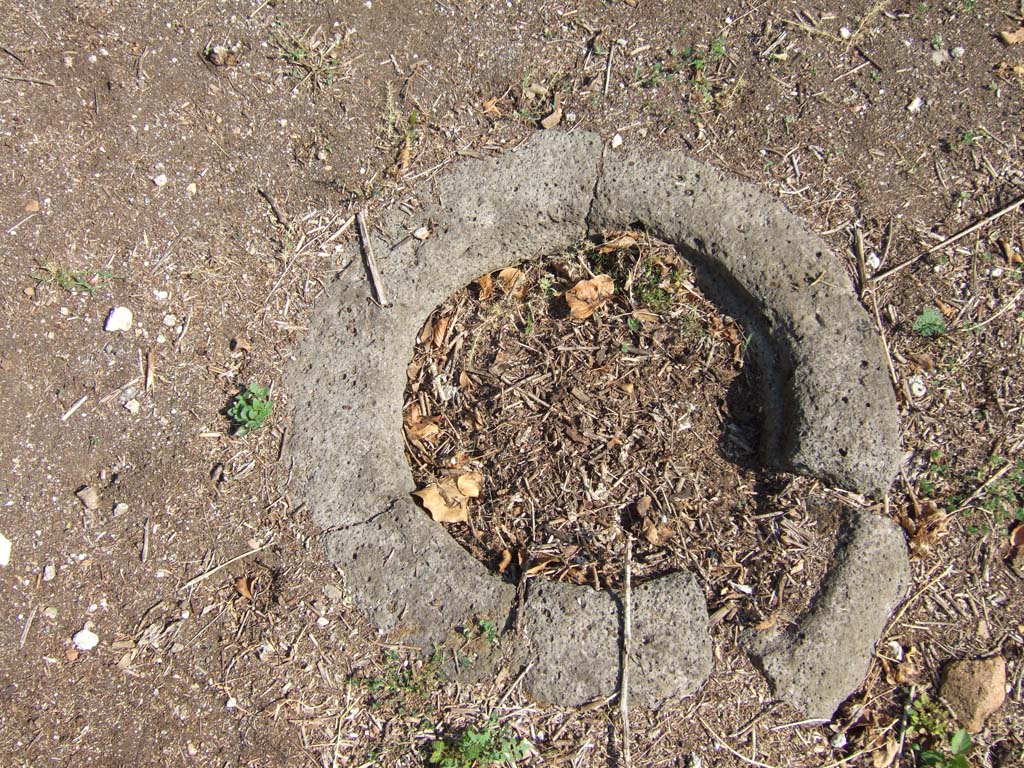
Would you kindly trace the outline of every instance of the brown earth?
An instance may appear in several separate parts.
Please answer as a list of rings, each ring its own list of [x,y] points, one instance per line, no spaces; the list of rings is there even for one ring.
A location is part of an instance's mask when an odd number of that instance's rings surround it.
[[[1007,702],[975,737],[971,765],[1012,766],[1024,761],[1020,549],[1011,550],[1006,533],[1024,505],[1022,222],[1021,209],[985,220],[1023,195],[1024,45],[1005,45],[998,34],[1022,26],[1022,9],[1009,2],[849,3],[835,9],[784,2],[735,6],[716,0],[695,9],[653,2],[364,2],[31,3],[9,0],[0,9],[0,300],[1,533],[13,543],[10,565],[0,570],[0,762],[5,765],[422,765],[435,742],[494,716],[534,748],[521,765],[606,765],[621,761],[615,704],[582,712],[537,706],[520,696],[513,669],[482,686],[458,686],[371,629],[345,597],[344,576],[325,561],[294,482],[287,447],[287,392],[274,389],[275,412],[264,429],[237,438],[224,411],[241,385],[277,383],[312,302],[340,268],[333,245],[355,235],[348,219],[356,209],[383,210],[460,158],[501,152],[525,140],[558,104],[562,130],[590,129],[634,147],[679,149],[761,184],[829,240],[857,282],[856,232],[875,280],[862,287],[886,338],[902,403],[907,468],[884,507],[907,528],[916,556],[913,597],[888,628],[867,681],[827,726],[801,724],[799,715],[777,704],[734,644],[742,625],[716,610],[715,671],[698,695],[657,712],[632,712],[633,765],[885,765],[915,765],[902,707],[921,691],[935,693],[940,669],[951,659],[1002,654],[1007,660]],[[730,598],[738,613],[776,608],[786,599],[771,581]],[[765,542],[800,541],[799,520],[782,515],[755,520]],[[107,312],[123,304],[135,313],[132,331],[104,333]],[[930,305],[942,312],[946,333],[926,338],[914,322]],[[885,273],[978,221],[984,226],[892,273]],[[75,651],[71,638],[89,622],[100,640],[94,650]],[[85,485],[100,495],[90,510],[74,494]],[[794,516],[813,490],[792,486]],[[827,491],[836,509],[865,501]],[[808,560],[828,554],[806,543]]]

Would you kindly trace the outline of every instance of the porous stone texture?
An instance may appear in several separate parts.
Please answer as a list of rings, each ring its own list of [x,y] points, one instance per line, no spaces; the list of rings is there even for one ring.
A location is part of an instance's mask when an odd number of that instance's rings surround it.
[[[911,579],[907,550],[901,530],[891,521],[872,512],[858,511],[850,515],[841,529],[833,564],[806,614],[793,628],[783,632],[758,634],[747,639],[746,646],[755,663],[765,675],[776,697],[789,703],[810,718],[829,720],[837,708],[862,682],[868,670],[875,645],[894,607],[904,598]]]
[[[538,699],[575,707],[617,691],[621,673],[623,607],[619,596],[608,592],[543,580],[532,582],[523,615],[524,633],[535,660],[523,682]],[[707,627],[708,619],[703,593],[692,574],[681,572],[641,585],[632,591],[633,606],[631,626],[632,644],[630,657],[631,699],[644,706],[657,706],[669,699],[690,694],[702,684],[711,671],[711,648]]]
[[[943,669],[940,696],[957,718],[969,732],[976,733],[981,731],[987,718],[994,713],[1003,705],[1006,695],[1006,663],[1002,655],[984,659],[953,661]]]
[[[480,616],[510,627],[515,588],[489,572],[412,502],[413,481],[403,455],[402,406],[407,366],[417,332],[431,311],[451,293],[487,271],[565,250],[590,233],[641,224],[691,258],[708,291],[748,326],[765,384],[764,455],[773,465],[802,472],[854,490],[878,492],[888,488],[900,455],[895,399],[886,377],[881,347],[842,270],[820,240],[804,231],[797,219],[761,192],[680,155],[639,156],[610,154],[596,135],[544,132],[516,152],[485,160],[467,161],[439,181],[428,184],[374,225],[369,237],[391,306],[376,306],[365,270],[356,265],[343,270],[315,311],[285,383],[293,418],[289,441],[314,519],[323,529],[328,553],[344,572],[349,593],[381,629],[428,650]],[[575,586],[533,583],[522,608],[532,666],[525,683],[537,695],[563,705],[614,693],[618,683],[622,612],[613,595]],[[899,591],[893,587],[865,596],[855,590],[880,586],[846,563],[841,546],[825,602],[815,605],[806,622],[809,640],[784,642],[764,657],[772,678],[783,682],[789,699],[821,712],[859,684],[886,613]],[[711,669],[706,608],[691,575],[683,573],[638,586],[635,592],[636,663],[631,692],[636,701],[652,704],[695,690]],[[830,643],[855,655],[848,674],[819,684],[807,654]],[[854,552],[884,550],[901,584],[903,576],[891,528],[883,535],[870,520],[847,544]],[[346,256],[356,262],[362,258],[357,244]],[[432,233],[423,241],[411,234],[424,228]]]
[[[763,431],[762,460],[769,465],[819,477],[826,482],[866,493],[887,491],[897,470],[901,454],[895,394],[890,386],[881,342],[864,308],[858,303],[845,272],[821,239],[809,233],[782,205],[752,185],[729,178],[708,165],[679,154],[664,153],[646,156],[607,154],[589,220],[591,231],[637,224],[683,251],[692,260],[703,288],[746,324],[758,361],[766,421]]]

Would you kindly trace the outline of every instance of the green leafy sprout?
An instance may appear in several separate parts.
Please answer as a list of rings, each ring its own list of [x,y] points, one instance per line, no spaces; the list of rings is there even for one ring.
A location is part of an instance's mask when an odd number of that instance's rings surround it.
[[[933,307],[927,307],[918,315],[913,325],[913,330],[923,337],[927,338],[938,337],[946,334],[948,330],[943,316],[939,310]]]
[[[965,754],[972,748],[972,742],[967,729],[960,728],[951,736],[948,746],[948,755],[944,751],[931,749],[918,752],[918,761],[920,765],[936,768],[970,768]]]
[[[273,402],[269,397],[269,387],[261,387],[252,383],[236,396],[232,405],[227,412],[236,425],[235,435],[243,436],[261,427],[269,416],[273,407]]]
[[[507,725],[498,725],[497,718],[493,716],[479,729],[472,727],[468,728],[458,736],[432,741],[428,764],[442,768],[483,768],[487,766],[504,766],[513,761],[521,759],[529,753],[531,746],[529,742],[516,736]]]

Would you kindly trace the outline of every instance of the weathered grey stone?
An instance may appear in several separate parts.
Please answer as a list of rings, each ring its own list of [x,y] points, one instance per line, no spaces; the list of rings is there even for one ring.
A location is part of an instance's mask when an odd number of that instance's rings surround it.
[[[505,627],[513,605],[513,587],[487,571],[411,502],[412,477],[403,455],[401,410],[406,368],[418,330],[430,312],[452,292],[489,270],[564,250],[589,232],[641,223],[692,259],[708,289],[752,331],[765,380],[765,460],[857,490],[880,491],[888,487],[900,453],[894,397],[885,375],[881,348],[841,269],[819,239],[805,232],[796,218],[752,187],[726,178],[709,167],[677,155],[604,157],[600,139],[590,134],[543,133],[518,152],[493,159],[463,163],[444,179],[419,190],[415,213],[393,210],[372,228],[371,241],[391,307],[374,305],[365,271],[350,267],[319,302],[286,383],[294,417],[289,440],[315,521],[324,529],[327,551],[345,572],[348,589],[379,627],[425,648],[447,641],[453,628],[484,616]],[[534,583],[523,609],[535,664],[525,682],[539,696],[564,704],[612,693],[618,683],[621,615],[614,596],[577,587]],[[637,640],[632,692],[638,702],[654,703],[693,691],[710,671],[706,608],[691,575],[679,574],[639,586],[635,593]],[[838,691],[860,683],[861,669],[821,693],[803,683],[818,674],[806,654],[834,640],[827,624],[843,607],[867,612],[849,647],[870,650],[895,591],[866,597],[842,591],[863,586],[845,561],[881,536],[886,550],[895,540],[870,521],[837,556],[839,566],[806,621],[810,640],[782,642],[764,656],[770,677],[799,689],[787,698],[821,713]],[[426,241],[409,235],[423,226],[432,231]]]
[[[657,237],[672,243],[690,257],[706,290],[746,324],[755,344],[765,405],[762,458],[767,464],[815,476],[837,486],[877,494],[889,489],[901,456],[896,398],[888,379],[881,343],[865,310],[859,305],[844,271],[821,239],[809,233],[782,205],[752,185],[729,178],[712,167],[677,153],[643,156],[607,154],[589,221],[591,231],[640,224]]]
[[[623,621],[623,607],[619,597],[607,591],[549,581],[532,581],[524,611],[523,622],[533,664],[523,682],[527,690],[538,699],[574,706],[616,693],[620,682]],[[658,706],[667,699],[690,694],[702,684],[711,671],[711,648],[707,628],[708,618],[703,594],[691,573],[678,573],[637,586],[633,591],[631,674],[631,699],[645,706]]]
[[[951,662],[943,669],[940,696],[964,727],[972,733],[980,732],[984,727],[985,721],[1004,704],[1006,696],[1006,661],[1001,655],[984,659],[967,659]]]
[[[910,583],[909,561],[903,535],[893,522],[874,513],[859,511],[852,514],[841,530],[833,564],[820,590],[806,614],[793,628],[781,633],[765,633],[748,639],[747,648],[756,663],[766,676],[776,697],[792,705],[809,717],[829,720],[841,702],[858,688],[867,673],[876,643],[893,609],[903,598]]]

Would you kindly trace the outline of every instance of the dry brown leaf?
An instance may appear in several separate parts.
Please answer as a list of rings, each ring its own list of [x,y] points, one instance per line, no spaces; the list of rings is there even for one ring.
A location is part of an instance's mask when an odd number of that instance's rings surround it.
[[[526,570],[525,574],[531,576],[539,573],[551,566],[557,565],[562,562],[560,558],[556,556],[545,555],[538,558],[537,564],[535,564]]]
[[[905,652],[902,661],[898,664],[895,672],[894,683],[901,685],[914,683],[920,681],[922,674],[922,666],[923,660],[919,651],[914,647],[910,647]]]
[[[484,301],[490,299],[494,291],[494,284],[490,274],[485,274],[476,281],[479,293],[479,300]]]
[[[434,346],[439,348],[443,344],[448,328],[451,319],[451,315],[445,315],[440,317],[434,325],[432,335],[432,342]]]
[[[633,318],[646,325],[654,324],[661,321],[661,317],[656,313],[646,309],[641,308],[633,310],[632,315]]]
[[[575,320],[583,320],[589,318],[614,292],[614,280],[608,275],[600,274],[591,279],[580,281],[565,293],[565,298],[570,310],[570,316]]]
[[[885,745],[872,753],[873,768],[889,768],[893,763],[900,748],[899,743],[893,736],[888,736]]]
[[[496,117],[501,117],[502,113],[497,107],[498,98],[494,97],[493,98],[487,99],[482,102],[482,111],[484,115],[490,115]]]
[[[563,113],[561,106],[556,104],[556,105],[553,111],[541,120],[541,125],[546,131],[554,128],[562,121]]]
[[[24,212],[29,213],[35,213],[40,211],[40,205],[39,200],[31,199],[26,202],[23,208]]]
[[[422,345],[427,343],[427,341],[431,339],[433,335],[433,326],[434,324],[432,319],[428,317],[423,326],[418,337],[418,343]]]
[[[604,254],[620,250],[624,250],[629,248],[636,244],[637,240],[634,233],[630,232],[621,232],[619,233],[611,233],[616,235],[611,239],[606,241],[599,247],[598,252]]]
[[[642,517],[646,516],[650,509],[653,501],[649,495],[645,495],[638,500],[636,507],[638,515]]]
[[[474,385],[472,380],[466,371],[461,371],[459,377],[459,384],[460,388],[467,392],[473,390]]]
[[[440,432],[440,428],[434,420],[435,416],[429,419],[418,419],[413,422],[407,422],[406,426],[410,439],[421,441],[430,441],[437,437]]]
[[[642,531],[643,537],[653,546],[660,547],[671,538],[674,532],[669,524],[661,523],[660,524],[648,519],[645,522]]]
[[[252,581],[251,577],[242,576],[244,577],[239,577],[234,580],[234,588],[239,595],[250,601],[253,599],[252,588]]]
[[[502,557],[498,565],[498,572],[503,574],[508,567],[511,563],[512,559],[512,554],[510,550],[506,549],[502,552]]]
[[[521,270],[515,267],[507,267],[499,271],[498,278],[501,283],[503,288],[506,292],[510,291],[518,279],[521,273]]]
[[[420,499],[424,506],[430,513],[434,521],[443,523],[464,522],[468,521],[468,511],[465,497],[460,494],[454,480],[447,477],[437,483],[433,483],[413,493]]]
[[[632,395],[635,388],[633,383],[629,382],[624,382],[619,384],[619,388],[627,395]]]
[[[1009,544],[1013,549],[1024,547],[1024,523],[1018,523],[1010,530],[1009,537]]]
[[[935,303],[938,309],[942,312],[945,317],[950,318],[954,317],[958,313],[958,309],[939,299],[935,299]]]
[[[480,496],[482,481],[483,483],[483,475],[477,472],[471,472],[459,476],[456,483],[459,493],[468,498],[476,498]]]
[[[932,500],[923,500],[920,505],[920,513],[912,520],[905,514],[901,519],[901,523],[910,535],[910,548],[911,556],[916,559],[921,559],[928,556],[935,545],[946,535],[948,526],[948,514],[941,510]]]
[[[252,347],[249,341],[244,336],[237,336],[231,340],[231,349],[236,352],[252,352]]]
[[[779,612],[775,612],[755,625],[755,631],[762,632],[771,629],[778,622],[779,616]]]
[[[1008,45],[1014,45],[1024,43],[1024,27],[1021,27],[1015,31],[1010,32],[1004,31],[1000,31],[1000,37],[1004,44]]]

